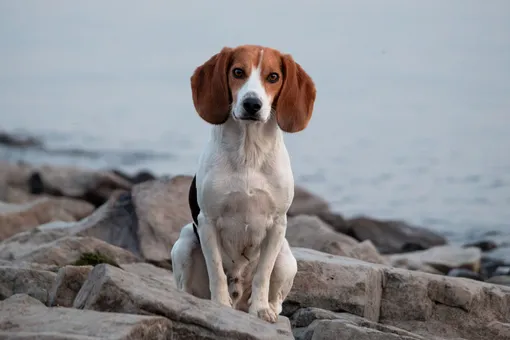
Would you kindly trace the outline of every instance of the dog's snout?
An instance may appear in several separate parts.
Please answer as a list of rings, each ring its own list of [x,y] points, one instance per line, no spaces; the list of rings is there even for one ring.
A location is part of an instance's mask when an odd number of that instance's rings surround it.
[[[243,107],[245,111],[249,114],[253,114],[252,115],[256,113],[260,110],[262,106],[262,101],[255,97],[249,97],[243,100]]]

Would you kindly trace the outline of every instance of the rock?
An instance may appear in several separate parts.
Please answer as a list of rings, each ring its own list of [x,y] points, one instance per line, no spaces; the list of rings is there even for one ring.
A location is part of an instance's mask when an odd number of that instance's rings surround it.
[[[170,285],[175,286],[175,282],[174,277],[171,271],[157,267],[151,264],[142,262],[140,263],[123,264],[119,266],[126,271],[144,277],[159,281],[166,285]]]
[[[385,258],[381,256],[376,248],[370,240],[366,240],[347,250],[345,256],[349,257],[376,264],[383,264],[387,265],[389,262]]]
[[[133,199],[138,220],[138,233],[140,240],[139,244],[142,255],[145,259],[160,265],[164,262],[168,263],[168,267],[171,267],[170,253],[173,246],[179,237],[181,228],[192,221],[188,200],[188,194],[192,179],[192,176],[175,176],[171,178],[163,178],[153,181],[145,182],[134,187],[132,191]]]
[[[291,315],[291,317],[289,318],[292,328],[300,328],[309,326],[313,321],[318,320],[327,320],[338,319],[339,314],[331,311],[318,308],[310,307],[301,308]]]
[[[87,218],[75,223],[71,223],[66,226],[68,233],[79,236],[92,237],[102,240],[108,243],[127,250],[139,257],[142,256],[139,245],[138,220],[132,198],[131,193],[125,192],[114,192],[108,201]]]
[[[507,275],[510,275],[510,266],[500,266],[494,271],[493,276]]]
[[[175,331],[174,338],[179,339],[191,338],[192,333],[194,339],[292,339],[289,320],[282,316],[276,324],[270,324],[247,313],[223,306],[209,300],[199,299],[172,286],[151,278],[137,275],[102,263],[93,269],[74,302],[75,308],[122,313],[160,315],[170,319]]]
[[[482,256],[481,263],[481,268],[480,272],[482,273],[483,277],[488,278],[494,276],[495,271],[501,266],[505,266],[505,262],[501,260],[490,257],[484,256]]]
[[[510,287],[510,275],[501,275],[497,276],[494,276],[488,279],[486,282],[494,284],[502,285]]]
[[[43,199],[48,200],[55,206],[61,207],[69,213],[76,220],[80,220],[90,215],[94,211],[95,207],[91,204],[85,201],[77,199],[69,198],[61,198],[57,197],[43,196]]]
[[[82,237],[93,237],[130,251],[142,259],[167,268],[171,268],[170,254],[173,245],[178,238],[182,227],[191,221],[187,198],[191,177],[187,176],[177,176],[170,179],[164,178],[140,184],[133,187],[132,193],[119,191],[113,193],[108,201],[89,216],[77,222],[63,223],[54,223],[41,226],[38,230],[61,232],[68,235],[74,235]],[[0,259],[2,252],[2,247],[0,243]]]
[[[424,264],[431,266],[436,269],[445,274],[449,272],[452,269],[458,268],[467,269],[476,272],[480,272],[481,252],[479,248],[465,248],[453,245],[447,245],[445,246],[437,246],[424,251],[420,251],[409,253],[391,255],[388,257],[391,264],[395,267],[403,267],[412,270],[416,268],[420,268]]]
[[[390,325],[414,332],[425,337],[429,334],[446,338],[464,338],[472,340],[482,339],[501,340],[508,339],[510,335],[510,327],[504,332],[494,326],[497,322],[508,325],[510,321],[510,315],[508,311],[510,300],[510,289],[499,289],[492,285],[477,281],[426,274],[393,269],[385,275],[385,283],[381,308],[381,323]],[[413,303],[409,304],[412,299]]]
[[[499,244],[498,248],[492,250],[485,253],[483,254],[493,259],[503,261],[506,265],[510,265],[510,239],[507,244],[507,242],[503,242]]]
[[[53,285],[49,293],[48,306],[72,307],[75,298],[93,267],[94,266],[68,266],[61,267],[58,273]]]
[[[73,216],[75,220],[79,220],[91,214],[95,208],[92,204],[82,200],[64,197],[56,197],[44,194],[38,195],[31,194],[20,189],[6,186],[0,186],[0,201],[13,204],[20,204],[32,202],[43,199],[50,201],[53,205],[62,207]]]
[[[38,228],[31,229],[32,230],[16,234],[9,238],[0,242],[0,259],[8,261],[12,261],[20,258],[27,254],[28,254],[37,249],[63,237],[69,235],[67,230],[60,229],[43,231]],[[17,261],[18,265],[21,261]]]
[[[349,236],[336,232],[318,217],[309,215],[300,215],[289,218],[286,233],[286,237],[290,245],[294,247],[300,247],[312,249],[336,255],[341,255],[355,258],[369,262],[376,263],[386,264],[387,262],[378,252],[369,240],[361,243]]]
[[[325,211],[326,212],[321,212],[317,214],[317,218],[318,217],[324,222],[330,226],[337,232],[350,236],[349,233],[349,228],[347,222],[341,214]]]
[[[92,236],[128,250],[150,262],[166,268],[171,268],[171,262],[170,255],[173,244],[177,241],[181,228],[192,220],[187,198],[192,176],[176,176],[170,179],[164,178],[147,182],[134,186],[131,194],[113,194],[109,201],[88,218],[75,224],[72,228],[72,232],[82,236]]]
[[[296,247],[301,247],[313,249],[332,254],[339,255],[345,255],[347,250],[357,245],[359,242],[351,237],[336,232],[328,225],[315,216],[305,215],[300,215],[288,218],[286,237],[290,245]]]
[[[33,168],[29,165],[21,162],[17,163],[12,163],[5,161],[0,161],[0,187],[10,187],[22,189],[26,192],[30,192],[28,184],[28,180],[31,174]]]
[[[498,247],[496,243],[490,240],[483,240],[485,241],[481,241],[468,244],[464,245],[465,248],[475,247],[479,248],[482,252],[486,252],[497,248]]]
[[[4,184],[0,183],[0,202],[19,204],[28,202],[37,199],[42,197],[38,195],[33,195],[27,192],[20,189],[11,187]]]
[[[316,339],[321,340],[351,339],[362,340],[431,340],[395,327],[387,326],[369,321],[358,316],[346,313],[335,313],[328,311],[315,308],[304,308],[297,311],[291,318],[295,337],[298,340]]]
[[[45,243],[31,249],[27,247],[11,252],[15,246],[7,244],[9,240],[0,243],[0,255],[6,247],[8,259],[15,263],[22,262],[27,262],[44,264],[61,266],[73,264],[81,258],[84,254],[93,253],[103,254],[117,263],[125,263],[140,262],[140,259],[133,254],[126,250],[107,243],[101,240],[89,237],[66,236],[51,242]],[[19,242],[14,241],[14,245]]]
[[[311,339],[324,340],[350,339],[363,340],[426,340],[426,338],[401,330],[395,327],[383,326],[379,324],[368,322],[363,323],[363,322],[358,323],[354,321],[349,321],[341,319],[337,319],[333,320],[326,320],[314,321],[306,330],[304,337],[295,337],[299,340]]]
[[[140,171],[131,178],[131,182],[134,184],[138,184],[149,181],[157,179],[151,172],[144,170],[146,171]]]
[[[19,294],[0,302],[0,313],[3,317],[0,321],[0,339],[10,339],[27,340],[31,339],[46,340],[93,340],[97,339],[126,340],[156,340],[173,339],[179,330],[175,330],[173,324],[168,320],[159,316],[148,316],[112,313],[105,313],[87,310],[78,310],[70,308],[50,308],[46,307],[38,301],[26,295]],[[194,327],[190,324],[189,328]]]
[[[55,279],[56,274],[52,272],[41,270],[27,269],[19,268],[12,266],[0,266],[0,300],[3,300],[15,294],[21,293],[25,293],[46,304],[48,300],[48,294]]]
[[[483,281],[483,279],[479,274],[467,269],[455,268],[450,270],[447,274],[448,276],[455,277],[460,277],[467,278],[479,281]]]
[[[305,307],[315,307],[336,312],[344,311],[387,326],[393,326],[429,339],[434,337],[501,340],[506,339],[510,336],[510,329],[505,328],[510,322],[510,288],[459,278],[441,276],[389,267],[365,262],[349,258],[322,253],[314,250],[302,248],[291,248],[298,263],[298,271],[291,291],[287,298],[285,311],[290,311]]]
[[[26,148],[32,147],[35,148],[42,148],[43,144],[41,140],[37,138],[30,136],[19,134],[8,133],[4,131],[0,131],[0,145],[9,146],[7,147]]]
[[[421,249],[427,249],[431,247],[446,244],[446,239],[426,229],[409,225],[403,222],[397,221],[382,221],[373,219],[366,217],[359,217],[347,221],[349,231],[349,235],[360,241],[371,240],[381,254],[392,254],[399,253],[406,251]]]
[[[139,171],[138,173],[133,176],[131,176],[124,172],[120,170],[115,169],[111,171],[117,175],[129,181],[133,184],[139,184],[148,181],[154,180],[157,178],[152,173],[146,170]]]
[[[66,200],[54,201],[44,198],[24,204],[18,205],[12,204],[0,203],[0,241],[16,234],[33,228],[41,224],[56,220],[65,221],[76,221],[74,214],[81,216],[82,211],[77,211],[84,207],[73,206],[74,202],[67,202]]]
[[[372,264],[351,258],[335,256],[310,249],[293,247],[292,251],[298,262],[298,272],[294,280],[293,286],[284,304],[293,304],[299,307],[314,307],[334,311],[345,311],[375,321],[379,319],[382,284],[382,266]]]
[[[3,260],[0,259],[0,266],[4,266],[17,268],[24,269],[29,269],[43,271],[48,271],[52,272],[56,274],[60,268],[59,266],[53,265],[35,263],[27,262],[20,261],[15,263],[11,261]]]
[[[296,185],[294,192],[294,198],[292,203],[288,211],[288,216],[305,215],[316,215],[323,212],[329,212],[329,206],[328,202],[311,192],[304,188],[300,186]]]
[[[0,162],[0,183],[4,183],[9,186],[18,188],[34,194],[39,194],[44,193],[55,196],[62,196],[81,199],[89,202],[97,207],[106,202],[112,193],[117,190],[130,190],[132,186],[130,182],[119,176],[109,171],[100,171],[85,169],[81,169],[74,167],[62,167],[45,165],[39,166],[33,166],[25,164],[13,164],[5,162]]]
[[[106,202],[112,193],[117,190],[128,190],[132,187],[129,182],[110,172],[106,171],[98,171],[75,168],[76,167],[64,167],[42,166],[34,170],[31,176],[40,176],[44,192],[51,194],[84,199],[97,206]]]

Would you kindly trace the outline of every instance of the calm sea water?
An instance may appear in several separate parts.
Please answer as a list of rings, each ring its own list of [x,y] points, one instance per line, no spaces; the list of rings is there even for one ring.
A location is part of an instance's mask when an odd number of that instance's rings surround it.
[[[51,148],[75,148],[99,151],[97,155],[81,156],[0,150],[2,159],[25,159],[35,163],[73,164],[95,168],[115,167],[130,171],[149,169],[158,174],[194,173],[198,156],[207,141],[209,126],[196,115],[192,105],[189,78],[195,68],[223,47],[249,43],[268,45],[292,54],[316,82],[318,94],[313,118],[307,131],[286,137],[297,182],[328,199],[334,209],[347,215],[367,214],[382,218],[399,218],[437,230],[458,241],[494,232],[510,233],[510,0],[484,2],[468,0],[432,1],[258,1],[249,3],[236,1],[17,1],[1,0],[0,5],[0,124],[4,129],[26,131],[43,137]]]

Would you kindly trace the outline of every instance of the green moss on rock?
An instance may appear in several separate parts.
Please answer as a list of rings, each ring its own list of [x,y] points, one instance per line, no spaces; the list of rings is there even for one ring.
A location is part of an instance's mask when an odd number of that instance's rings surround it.
[[[89,265],[94,266],[98,264],[104,263],[117,267],[121,268],[120,267],[116,262],[116,261],[105,255],[101,253],[97,252],[93,253],[87,252],[88,253],[83,253],[81,256],[73,265],[78,266],[84,266]]]

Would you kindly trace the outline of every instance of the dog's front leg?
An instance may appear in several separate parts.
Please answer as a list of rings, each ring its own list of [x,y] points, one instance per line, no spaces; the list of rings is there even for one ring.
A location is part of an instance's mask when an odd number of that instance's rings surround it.
[[[199,216],[198,220],[199,224],[198,230],[202,251],[205,259],[209,280],[209,287],[211,294],[211,300],[228,306],[232,306],[232,302],[229,295],[227,279],[223,269],[223,265],[218,241],[217,232],[215,226],[203,216]]]
[[[270,307],[268,302],[269,296],[270,277],[274,267],[276,259],[279,253],[285,238],[285,233],[287,222],[286,215],[277,218],[273,226],[268,231],[265,239],[261,246],[261,251],[258,265],[253,279],[252,286],[251,304],[249,309],[249,313],[257,316],[262,319],[272,323],[276,322],[278,316]]]

